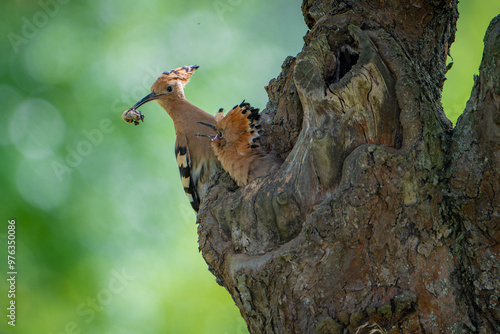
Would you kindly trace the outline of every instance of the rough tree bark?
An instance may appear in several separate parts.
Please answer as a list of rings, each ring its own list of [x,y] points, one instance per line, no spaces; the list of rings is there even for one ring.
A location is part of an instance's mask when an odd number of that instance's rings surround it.
[[[466,109],[454,129],[444,114],[440,102],[449,45],[453,42],[458,14],[456,0],[413,1],[381,0],[304,0],[302,8],[309,29],[302,52],[285,60],[282,72],[267,88],[270,99],[263,116],[268,148],[287,159],[278,173],[238,189],[226,173],[220,173],[198,215],[200,249],[217,281],[229,291],[252,333],[350,333],[369,329],[363,325],[376,323],[388,333],[479,333],[500,332],[500,266],[499,255],[500,227],[500,16],[493,20],[486,35],[483,59]]]

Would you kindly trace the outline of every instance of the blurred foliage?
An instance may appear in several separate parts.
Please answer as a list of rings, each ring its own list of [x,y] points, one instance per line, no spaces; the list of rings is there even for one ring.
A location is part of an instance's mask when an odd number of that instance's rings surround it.
[[[453,62],[452,68],[448,72],[442,95],[442,103],[446,114],[451,121],[455,124],[459,116],[461,115],[470,96],[473,84],[473,75],[478,74],[479,66],[482,56],[484,44],[483,39],[487,28],[490,22],[495,16],[500,14],[500,1],[496,0],[482,0],[478,1],[470,0],[461,0],[458,5],[460,18],[457,23],[457,30],[455,41],[452,45],[450,51],[451,57],[448,57],[448,62]]]
[[[265,107],[267,96],[263,88],[270,79],[278,75],[284,57],[299,53],[306,30],[300,11],[300,1],[253,2],[242,0],[132,2],[128,0],[43,0],[39,1],[11,0],[0,4],[1,53],[0,58],[0,99],[2,103],[0,129],[1,214],[0,247],[6,255],[7,221],[15,218],[17,243],[16,328],[8,326],[5,315],[8,303],[5,259],[0,284],[0,333],[247,333],[246,327],[227,291],[216,284],[198,250],[195,217],[182,190],[173,153],[174,137],[173,124],[157,104],[152,103],[140,108],[146,116],[145,122],[136,127],[121,121],[121,113],[146,94],[159,73],[183,65],[201,65],[186,90],[187,99],[213,114],[220,107],[228,108],[244,99],[261,108]],[[463,109],[472,85],[472,74],[477,72],[482,50],[482,37],[489,21],[499,10],[498,1],[468,1],[460,2],[461,17],[456,42],[451,51],[455,63],[445,86],[443,105],[454,121]]]

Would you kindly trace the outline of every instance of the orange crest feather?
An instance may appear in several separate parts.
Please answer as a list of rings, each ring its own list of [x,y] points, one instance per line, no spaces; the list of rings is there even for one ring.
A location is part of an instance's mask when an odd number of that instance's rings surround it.
[[[261,126],[258,122],[260,118],[259,109],[253,107],[244,101],[241,104],[234,107],[223,117],[222,115],[223,109],[220,109],[216,117],[217,122],[216,131],[222,133],[227,145],[235,147],[239,154],[244,155],[251,153],[255,149],[259,148],[257,142]]]
[[[181,82],[183,87],[189,82],[191,75],[200,67],[197,65],[193,65],[189,66],[185,66],[179,67],[170,71],[163,72],[159,79],[161,79],[161,81],[165,83],[177,80]]]

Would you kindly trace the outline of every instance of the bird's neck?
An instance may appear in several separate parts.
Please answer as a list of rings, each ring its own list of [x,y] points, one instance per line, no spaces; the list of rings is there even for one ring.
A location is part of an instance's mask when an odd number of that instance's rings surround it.
[[[171,118],[175,120],[181,113],[181,109],[183,109],[183,105],[188,104],[190,103],[184,98],[169,99],[165,98],[161,98],[157,100],[157,101],[162,108],[168,113]]]
[[[175,123],[183,119],[184,118],[188,117],[189,112],[192,108],[193,105],[184,98],[177,98],[175,99],[159,99],[158,101],[160,105],[169,115]]]
[[[214,116],[207,113],[201,109],[195,106],[188,101],[183,97],[182,98],[168,99],[159,99],[158,102],[162,108],[166,111],[173,120],[175,129],[177,134],[184,129],[188,129],[199,126],[198,121],[213,123]]]

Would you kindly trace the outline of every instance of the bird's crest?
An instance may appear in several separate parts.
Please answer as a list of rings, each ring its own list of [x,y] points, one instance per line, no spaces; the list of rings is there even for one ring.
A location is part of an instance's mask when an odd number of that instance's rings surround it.
[[[160,81],[164,83],[166,83],[174,81],[179,81],[181,82],[183,87],[189,82],[191,75],[200,67],[197,65],[193,65],[189,66],[185,66],[179,67],[170,71],[163,72],[158,79],[158,81]]]
[[[234,106],[224,117],[223,114],[223,108],[220,109],[216,116],[217,125],[215,127],[216,132],[222,135],[222,139],[225,139],[226,145],[230,145],[236,148],[237,152],[242,155],[245,155],[249,153],[253,150],[259,148],[258,139],[260,136],[261,126],[258,122],[260,118],[259,109],[253,107],[244,101],[239,105]]]

